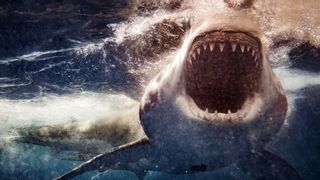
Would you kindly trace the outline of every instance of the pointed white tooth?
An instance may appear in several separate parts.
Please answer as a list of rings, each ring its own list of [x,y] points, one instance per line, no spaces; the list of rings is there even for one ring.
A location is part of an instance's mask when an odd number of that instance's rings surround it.
[[[242,54],[244,52],[244,48],[246,48],[242,45],[240,45],[241,50]]]
[[[206,113],[202,113],[202,118],[205,119],[206,117]]]
[[[249,52],[251,48],[250,46],[247,46],[247,52]]]
[[[228,112],[229,116],[231,114],[231,110],[229,108]]]
[[[216,114],[214,115],[218,115],[218,111],[216,109],[214,113]]]
[[[234,52],[235,52],[237,45],[236,43],[231,43],[233,53]]]
[[[204,50],[206,50],[207,46],[207,44],[204,44],[202,45]]]
[[[257,62],[258,56],[259,55],[256,55],[254,61]]]
[[[256,55],[255,54],[255,51],[253,49],[252,51],[252,56]]]
[[[259,62],[257,60],[256,65],[257,68],[259,66]]]
[[[188,58],[188,61],[192,66],[192,62],[191,58]]]
[[[210,119],[210,115],[208,111],[208,108],[206,108],[204,115],[204,116],[206,119]]]
[[[219,43],[219,47],[221,52],[223,52],[223,51],[225,44],[223,43]]]
[[[194,52],[192,54],[193,59],[196,59],[196,56]]]
[[[197,53],[200,54],[200,48],[197,48]]]
[[[214,43],[210,43],[209,45],[210,47],[210,51],[214,51],[213,50],[215,44]]]

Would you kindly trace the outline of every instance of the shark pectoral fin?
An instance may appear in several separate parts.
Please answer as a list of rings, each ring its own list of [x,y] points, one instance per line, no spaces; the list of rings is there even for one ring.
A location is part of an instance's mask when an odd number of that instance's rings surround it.
[[[238,163],[237,164],[240,168],[250,176],[255,179],[271,179],[284,180],[288,179],[293,180],[301,180],[302,178],[296,170],[296,169],[291,166],[288,162],[280,157],[265,149],[261,149],[261,150],[255,153],[250,154],[248,158],[245,160]]]
[[[149,153],[146,152],[150,149],[149,138],[145,137],[141,139],[115,148],[110,151],[103,153],[98,155],[86,162],[68,172],[62,176],[61,176],[55,179],[57,180],[61,180],[70,179],[88,171],[105,169],[103,170],[111,169],[121,169],[121,165],[125,167],[126,162],[133,162],[137,161],[141,158],[145,157],[145,155]]]
[[[91,159],[97,155],[95,154],[87,153],[83,154],[85,153],[73,152],[68,152],[67,154],[63,154],[63,153],[58,156],[58,158],[62,160],[77,161],[87,161]]]

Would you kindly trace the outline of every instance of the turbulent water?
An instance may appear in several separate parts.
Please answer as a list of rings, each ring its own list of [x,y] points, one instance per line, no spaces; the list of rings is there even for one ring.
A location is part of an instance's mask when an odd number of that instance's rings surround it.
[[[14,128],[54,125],[72,122],[79,122],[85,125],[96,122],[120,123],[128,125],[132,128],[137,128],[137,116],[127,112],[137,110],[143,89],[151,78],[174,57],[189,29],[196,25],[196,22],[215,13],[228,13],[228,9],[222,0],[181,1],[177,0],[159,1],[124,1],[81,0],[77,1],[55,1],[47,0],[41,3],[33,0],[0,2],[0,162],[0,179],[53,179],[81,162],[69,159],[73,152],[60,152],[48,147],[15,142]],[[254,15],[258,17],[264,37],[263,41],[267,46],[269,59],[287,94],[290,108],[286,123],[275,140],[269,144],[269,148],[290,162],[305,179],[317,179],[320,175],[320,147],[320,123],[320,90],[320,4],[317,0],[277,1],[256,1],[253,10]],[[179,175],[171,176],[151,171],[145,179],[159,178],[192,179],[239,179],[248,178],[238,169],[232,166],[212,172],[189,175]],[[113,171],[101,174],[94,172],[83,175],[79,179],[102,179],[106,178],[121,179],[136,178],[134,174],[127,172]],[[114,120],[121,115],[124,121]],[[110,143],[106,148],[111,147]]]

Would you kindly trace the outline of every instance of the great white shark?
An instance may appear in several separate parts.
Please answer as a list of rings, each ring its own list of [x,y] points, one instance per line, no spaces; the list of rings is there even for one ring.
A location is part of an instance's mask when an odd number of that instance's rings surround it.
[[[250,176],[257,179],[300,179],[299,175],[290,164],[268,151],[264,147],[280,129],[286,117],[287,111],[287,100],[280,83],[272,71],[267,56],[267,52],[263,36],[257,19],[248,9],[238,6],[227,13],[216,13],[201,19],[195,19],[185,39],[174,60],[155,77],[149,83],[141,100],[139,117],[145,136],[139,140],[120,146],[96,156],[57,179],[69,179],[88,171],[113,169],[128,170],[132,171],[142,178],[148,170],[159,171],[170,173],[188,173],[213,170],[230,165],[235,164]]]

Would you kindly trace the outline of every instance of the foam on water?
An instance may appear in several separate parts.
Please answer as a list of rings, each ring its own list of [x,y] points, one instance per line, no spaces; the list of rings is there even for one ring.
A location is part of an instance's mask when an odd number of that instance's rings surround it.
[[[12,127],[36,126],[43,125],[48,125],[61,124],[69,122],[91,122],[96,120],[105,119],[106,121],[110,121],[124,114],[129,111],[133,110],[137,111],[139,104],[138,102],[122,94],[108,94],[89,92],[82,92],[68,95],[59,96],[53,95],[49,95],[32,99],[22,100],[24,99],[18,100],[0,99],[0,121],[2,125],[1,128],[2,131]],[[138,117],[127,117],[129,122]]]
[[[318,73],[312,73],[307,71],[290,69],[283,67],[277,67],[279,68],[275,68],[274,71],[280,79],[281,83],[286,91],[289,92],[295,92],[301,89],[305,88],[309,86],[319,85],[320,83],[320,74]]]
[[[12,62],[20,60],[33,61],[39,57],[43,55],[53,54],[54,53],[65,52],[70,50],[73,48],[70,48],[66,49],[55,50],[47,51],[36,51],[31,53],[16,57],[12,58],[8,58],[6,59],[0,60],[0,64],[3,64]]]
[[[109,26],[115,31],[114,34],[114,39],[117,44],[121,43],[126,39],[131,38],[135,36],[140,35],[144,33],[148,30],[155,24],[162,22],[165,19],[169,19],[174,20],[178,22],[184,20],[184,18],[188,18],[187,14],[187,11],[181,11],[174,13],[168,11],[162,10],[157,10],[157,11],[152,14],[152,15],[148,17],[142,16],[134,16],[128,20],[128,21],[115,24],[110,24]]]

